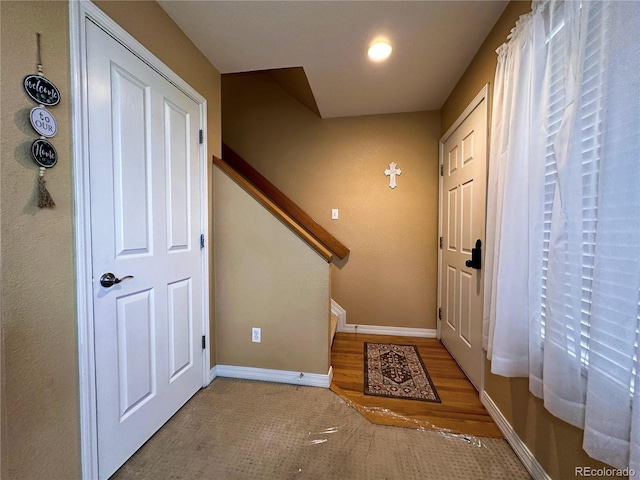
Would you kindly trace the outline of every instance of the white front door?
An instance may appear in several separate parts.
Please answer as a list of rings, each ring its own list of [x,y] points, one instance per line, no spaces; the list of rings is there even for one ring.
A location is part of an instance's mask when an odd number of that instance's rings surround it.
[[[478,97],[453,128],[441,141],[442,186],[441,191],[441,239],[442,243],[440,281],[440,324],[441,340],[474,385],[479,389],[481,385],[482,365],[482,336],[483,280],[482,269],[473,268],[472,251],[476,246],[478,239],[483,245],[485,236],[485,220],[487,133],[487,100],[485,95],[477,104]]]
[[[87,21],[87,65],[91,230],[99,478],[108,478],[203,385],[203,267],[200,244],[202,209],[206,207],[206,199],[201,198],[199,147],[200,111],[197,103],[93,23]],[[108,272],[121,281],[109,286]]]

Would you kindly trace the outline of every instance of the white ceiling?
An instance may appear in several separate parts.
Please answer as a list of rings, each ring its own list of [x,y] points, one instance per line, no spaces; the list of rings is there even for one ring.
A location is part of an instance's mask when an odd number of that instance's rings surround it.
[[[503,1],[216,1],[160,0],[159,4],[172,18],[222,74],[300,66],[304,68],[322,118],[440,109],[508,2]],[[373,63],[365,56],[369,45],[378,38],[386,38],[393,46],[393,53],[385,63]]]

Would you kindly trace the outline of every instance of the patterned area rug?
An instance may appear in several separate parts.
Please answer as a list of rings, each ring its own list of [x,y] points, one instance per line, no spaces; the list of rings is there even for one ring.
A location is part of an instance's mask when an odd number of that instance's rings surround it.
[[[416,347],[412,345],[403,345],[380,343],[366,343],[364,345],[364,373],[365,377],[364,388],[364,394],[404,399],[409,399],[436,402],[441,402],[440,398],[425,367]]]

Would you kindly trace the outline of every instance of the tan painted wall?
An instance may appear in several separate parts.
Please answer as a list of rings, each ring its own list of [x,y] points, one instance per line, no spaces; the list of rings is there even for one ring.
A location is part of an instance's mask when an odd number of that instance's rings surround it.
[[[1,217],[0,222],[2,277],[0,300],[2,307],[1,331],[4,338],[2,372],[2,478],[36,479],[41,478],[80,478],[78,375],[74,264],[70,108],[70,77],[68,11],[68,2],[4,2],[0,4],[1,20],[1,132],[0,193]],[[220,153],[220,125],[219,74],[171,21],[155,2],[108,2],[104,7],[149,48],[208,99],[209,153]],[[53,141],[59,156],[59,165],[47,172],[47,186],[56,203],[54,210],[39,210],[35,205],[35,182],[38,169],[29,157],[29,146],[36,136],[28,122],[28,113],[33,104],[22,91],[21,82],[25,75],[36,71],[35,32],[42,32],[44,73],[61,89],[62,103],[52,109],[60,129]]]
[[[5,377],[2,406],[5,423],[2,457],[9,478],[79,478],[79,415],[77,374],[78,370],[74,288],[72,209],[72,184],[70,134],[68,11],[66,2],[1,2],[1,78],[2,126],[0,175],[1,179],[1,257],[3,276],[1,288],[2,304],[2,329],[5,342],[3,372]],[[36,73],[36,31],[42,34],[44,72],[61,90],[62,103],[51,109],[58,123],[58,134],[52,141],[59,155],[59,164],[46,173],[47,186],[57,206],[52,210],[38,210],[34,194],[38,168],[30,159],[29,146],[37,136],[30,126],[28,113],[34,104],[22,91],[22,79],[27,74]]]
[[[330,362],[329,339],[329,264],[217,167],[214,171],[214,247],[216,267],[216,321],[218,364],[324,374],[328,373]],[[251,343],[251,327],[262,328],[262,343]]]
[[[582,431],[550,415],[544,408],[543,403],[528,392],[528,379],[501,377],[490,373],[490,361],[485,361],[485,390],[549,475],[555,479],[575,478],[575,466],[589,466],[593,468],[599,468],[605,465],[590,459],[582,449]],[[445,133],[482,87],[489,82],[493,84],[497,62],[496,48],[504,42],[509,32],[520,15],[530,11],[530,2],[510,2],[465,73],[442,108],[442,121],[441,132]]]
[[[490,105],[492,101],[492,91],[497,61],[496,49],[502,44],[520,16],[531,11],[531,1],[511,1],[507,6],[496,24],[482,44],[471,63],[446,100],[441,110],[442,119],[441,130],[442,135],[446,132],[486,83],[490,83]]]
[[[337,262],[338,267],[332,267],[332,296],[347,312],[347,320],[349,324],[391,326],[436,329],[438,160],[439,112],[428,112],[329,119],[322,120],[293,99],[265,75],[223,75],[223,140],[351,250],[347,262]],[[392,190],[384,173],[390,162],[396,162],[403,173],[397,179],[398,187]],[[330,220],[332,208],[339,208],[339,220]]]

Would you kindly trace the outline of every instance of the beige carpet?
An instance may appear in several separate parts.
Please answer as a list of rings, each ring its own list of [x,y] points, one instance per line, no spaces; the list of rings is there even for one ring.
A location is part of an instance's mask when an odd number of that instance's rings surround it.
[[[218,378],[206,389],[202,390],[184,407],[111,478],[120,479],[352,479],[356,480],[391,479],[527,479],[531,478],[504,440],[450,436],[437,432],[371,424],[338,396],[327,389],[242,380]]]

